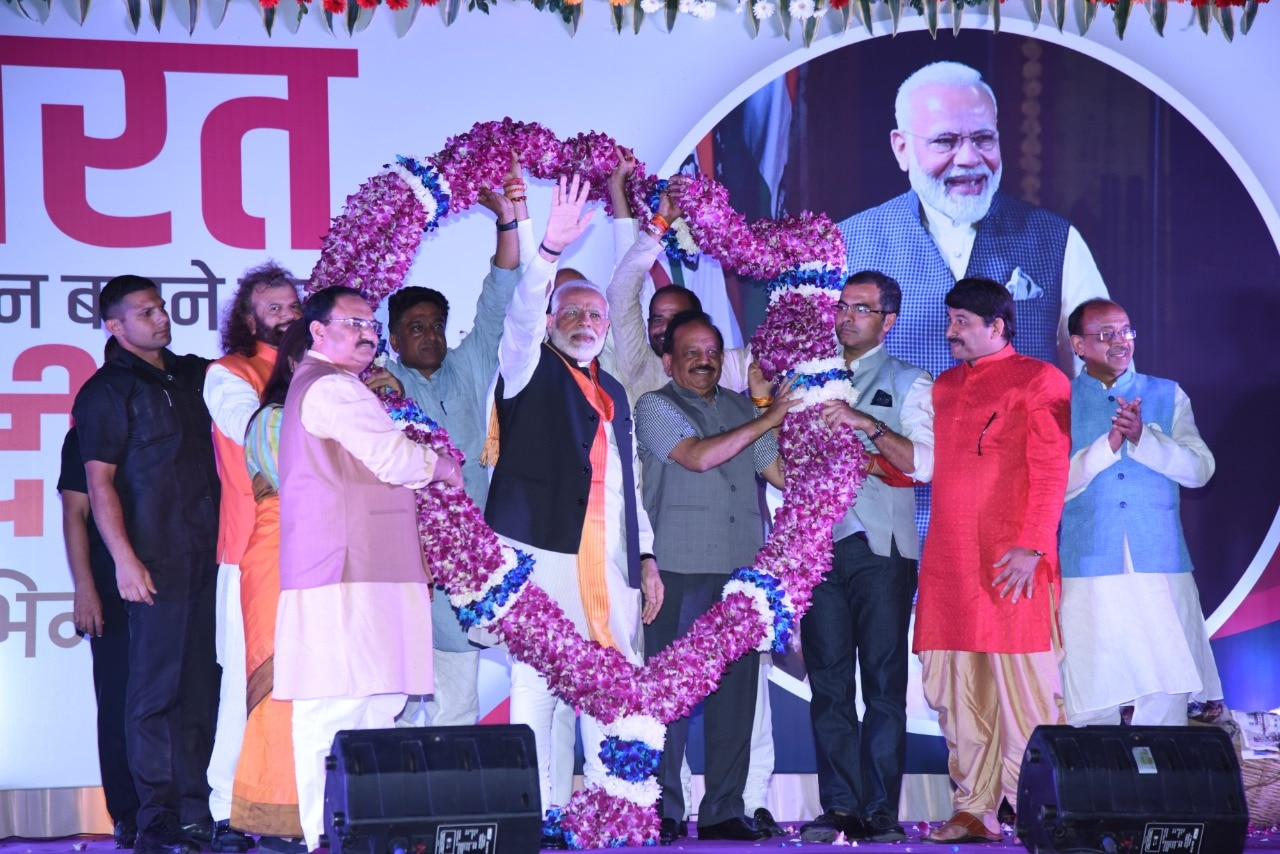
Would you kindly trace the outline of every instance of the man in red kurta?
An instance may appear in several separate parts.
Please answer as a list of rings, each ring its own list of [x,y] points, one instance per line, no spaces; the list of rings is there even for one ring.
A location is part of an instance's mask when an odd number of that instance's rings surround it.
[[[953,818],[926,838],[933,842],[995,841],[1001,838],[996,812],[1002,796],[1015,805],[1019,769],[1026,742],[1036,725],[1059,723],[1061,690],[1056,661],[1057,530],[1065,496],[1070,450],[1070,383],[1056,366],[1014,352],[1014,302],[1008,290],[994,281],[967,277],[947,293],[947,341],[959,365],[940,374],[933,388],[936,449],[931,521],[921,563],[914,646],[922,661],[925,698],[937,714],[949,751],[949,772],[955,784]]]

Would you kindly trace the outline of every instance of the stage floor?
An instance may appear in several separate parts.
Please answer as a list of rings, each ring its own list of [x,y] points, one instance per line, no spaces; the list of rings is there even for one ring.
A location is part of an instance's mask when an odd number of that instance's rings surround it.
[[[749,851],[760,854],[773,850],[804,848],[804,854],[848,854],[851,848],[862,854],[902,854],[907,851],[922,854],[941,854],[945,852],[975,852],[1001,850],[1022,851],[1027,849],[1009,832],[1002,843],[943,845],[923,843],[920,838],[923,828],[915,825],[907,825],[908,840],[896,843],[856,842],[842,845],[805,843],[800,841],[798,833],[757,843],[741,843],[682,839],[669,849],[690,854],[726,854]],[[57,839],[37,840],[10,837],[0,841],[0,854],[114,854],[117,850],[109,836],[84,835]],[[1245,852],[1280,851],[1280,829],[1250,829],[1244,848]],[[1220,850],[1202,846],[1200,854],[1223,854]],[[796,823],[785,825],[798,831]]]

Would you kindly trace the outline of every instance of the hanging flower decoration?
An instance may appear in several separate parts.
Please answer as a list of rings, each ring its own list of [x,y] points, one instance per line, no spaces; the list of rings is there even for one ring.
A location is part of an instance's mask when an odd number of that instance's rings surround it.
[[[417,491],[418,526],[423,549],[465,627],[482,627],[496,635],[514,657],[535,667],[558,696],[601,722],[606,739],[598,749],[606,774],[589,773],[585,788],[561,809],[550,811],[546,831],[578,849],[653,844],[658,834],[656,770],[668,723],[686,715],[717,686],[727,666],[750,650],[784,650],[831,561],[831,532],[865,475],[866,457],[851,428],[829,429],[816,405],[830,399],[856,400],[833,331],[844,256],[843,240],[827,217],[808,215],[749,223],[730,206],[725,188],[709,178],[693,176],[679,197],[691,240],[728,269],[770,282],[770,308],[751,345],[767,377],[792,384],[805,400],[782,424],[780,442],[787,488],[771,534],[752,565],[731,574],[721,597],[683,636],[639,667],[620,652],[583,638],[555,601],[530,580],[533,558],[501,542],[461,488],[435,483]],[[403,285],[422,236],[447,215],[473,206],[482,187],[499,185],[515,150],[532,177],[550,179],[577,172],[592,182],[592,197],[608,203],[605,187],[618,159],[614,140],[596,132],[561,141],[541,125],[506,120],[475,125],[428,159],[399,158],[352,195],[332,226],[308,287],[313,291],[332,283],[352,284],[375,305]],[[411,401],[392,393],[381,395],[389,413],[413,440],[460,460],[447,435]],[[660,184],[639,163],[626,188],[643,227]]]

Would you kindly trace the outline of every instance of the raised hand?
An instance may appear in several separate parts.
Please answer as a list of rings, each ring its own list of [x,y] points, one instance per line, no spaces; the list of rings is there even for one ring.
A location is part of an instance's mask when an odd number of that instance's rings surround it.
[[[575,173],[570,180],[562,175],[553,190],[551,210],[548,218],[546,232],[542,242],[542,250],[553,258],[580,236],[594,215],[595,210],[582,211],[592,185]]]

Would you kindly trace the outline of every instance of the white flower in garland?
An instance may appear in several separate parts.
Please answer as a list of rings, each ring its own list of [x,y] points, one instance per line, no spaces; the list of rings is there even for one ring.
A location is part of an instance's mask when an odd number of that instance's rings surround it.
[[[664,9],[665,7],[663,0],[642,0],[641,5],[641,9],[647,14],[655,14]]]
[[[755,0],[752,9],[752,13],[757,20],[763,21],[773,16],[776,11],[776,5],[770,0]]]
[[[388,170],[402,179],[411,190],[422,206],[426,214],[428,227],[439,219],[439,205],[436,197],[420,177],[400,163],[396,163]],[[433,168],[427,165],[425,159],[417,161],[431,172],[438,184],[440,192],[447,198],[450,194],[448,179]]]
[[[813,17],[816,13],[816,6],[814,0],[790,0],[789,8],[793,16],[799,20],[806,20]]]
[[[716,3],[712,0],[695,0],[690,11],[693,16],[701,20],[709,20],[715,16],[717,9]]]

